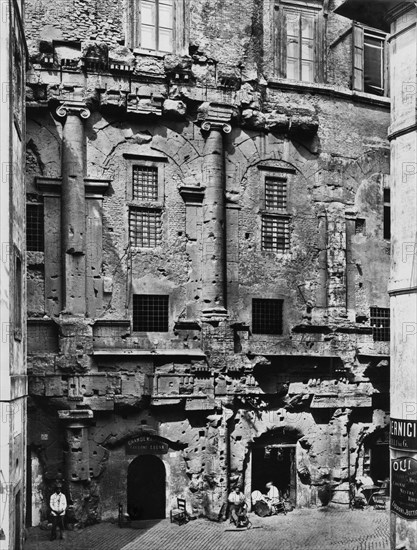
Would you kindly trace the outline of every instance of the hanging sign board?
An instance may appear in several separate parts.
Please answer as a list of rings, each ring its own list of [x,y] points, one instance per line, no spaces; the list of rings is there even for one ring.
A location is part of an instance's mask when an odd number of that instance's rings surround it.
[[[168,444],[165,442],[150,435],[141,435],[127,441],[125,449],[127,455],[144,455],[149,454],[153,455],[166,454],[168,451]]]
[[[417,520],[417,460],[407,457],[401,457],[396,459],[391,459],[391,511],[404,519]]]
[[[417,451],[417,420],[408,420],[391,418],[390,425],[390,446],[395,449],[402,449],[410,451]]]

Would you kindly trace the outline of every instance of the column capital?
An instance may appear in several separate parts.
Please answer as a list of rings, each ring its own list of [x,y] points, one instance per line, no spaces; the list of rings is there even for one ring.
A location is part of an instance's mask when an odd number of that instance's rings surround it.
[[[206,102],[201,105],[198,111],[197,119],[201,122],[201,129],[205,131],[217,130],[222,131],[226,134],[230,134],[232,127],[230,123],[234,112],[233,106],[227,104],[215,103],[210,103]]]
[[[56,110],[56,114],[62,118],[68,115],[78,115],[84,119],[88,119],[91,113],[87,106],[86,106],[84,102],[80,101],[72,101],[68,102],[63,102]]]

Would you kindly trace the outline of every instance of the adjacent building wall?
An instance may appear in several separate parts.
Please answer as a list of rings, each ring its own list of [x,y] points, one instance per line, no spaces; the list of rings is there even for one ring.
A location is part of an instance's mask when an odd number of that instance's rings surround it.
[[[21,549],[23,540],[25,511],[26,439],[26,401],[27,391],[26,368],[26,346],[25,223],[25,198],[26,194],[24,170],[25,124],[24,88],[26,67],[25,38],[22,25],[23,2],[1,2],[1,48],[2,54],[0,63],[1,79],[1,119],[2,123],[0,157],[1,174],[0,221],[0,238],[1,246],[0,269],[1,288],[0,392],[1,421],[0,436],[0,479],[2,496],[0,506],[1,549]]]

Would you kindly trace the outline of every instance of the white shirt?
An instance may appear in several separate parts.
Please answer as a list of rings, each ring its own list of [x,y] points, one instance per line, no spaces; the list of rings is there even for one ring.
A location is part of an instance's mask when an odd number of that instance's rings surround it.
[[[359,479],[360,482],[365,486],[373,486],[374,484],[372,478],[369,476],[361,476]]]
[[[245,497],[243,493],[237,493],[233,491],[234,492],[231,492],[228,498],[229,503],[236,504],[240,504],[244,502],[245,501]]]
[[[64,515],[67,507],[67,503],[65,495],[62,493],[54,493],[51,495],[50,502],[50,506],[53,515]]]
[[[274,499],[278,499],[279,501],[279,493],[278,489],[274,486],[272,485],[269,490],[267,494],[267,497],[272,500]]]

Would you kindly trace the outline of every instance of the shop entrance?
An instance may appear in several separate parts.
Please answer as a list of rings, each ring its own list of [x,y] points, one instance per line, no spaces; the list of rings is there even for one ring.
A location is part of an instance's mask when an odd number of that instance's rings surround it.
[[[272,481],[279,491],[282,498],[289,499],[294,506],[296,505],[296,444],[269,444],[254,446],[252,450],[252,476],[251,491],[258,490],[265,494],[266,491],[265,486],[268,481]]]
[[[154,455],[142,455],[134,459],[130,464],[128,468],[127,483],[127,511],[132,519],[161,519],[165,518],[166,501],[166,477],[165,466],[161,459]]]
[[[390,464],[389,441],[388,429],[378,431],[367,438],[364,449],[363,464],[363,470],[367,472],[370,475],[374,482],[386,480],[390,475]]]

